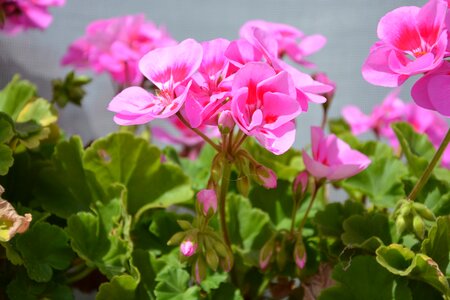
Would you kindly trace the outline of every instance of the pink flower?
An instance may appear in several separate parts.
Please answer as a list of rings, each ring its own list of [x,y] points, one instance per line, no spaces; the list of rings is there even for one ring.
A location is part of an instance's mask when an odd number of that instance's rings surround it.
[[[369,82],[376,85],[391,87],[399,86],[411,76],[417,74],[426,72],[437,68],[442,62],[448,43],[447,30],[445,27],[445,21],[447,10],[447,1],[443,0],[431,0],[421,8],[413,6],[401,7],[394,10],[385,15],[379,22],[377,33],[380,41],[374,44],[370,51],[370,53],[362,68],[363,77]]]
[[[407,108],[405,104],[398,96],[400,90],[397,89],[388,94],[386,98],[383,101],[381,105],[375,106],[373,111],[370,116],[364,114],[355,106],[348,106],[343,109],[342,113],[344,118],[351,128],[353,134],[358,135],[367,131],[372,130],[378,135],[387,138],[391,141],[396,141],[395,134],[391,127],[391,124],[403,120],[406,113]]]
[[[122,17],[94,21],[87,27],[85,36],[78,39],[69,47],[68,51],[62,60],[62,65],[72,65],[77,68],[90,68],[97,73],[108,72],[113,80],[122,85],[127,86],[141,83],[143,79],[143,75],[139,72],[138,65],[139,60],[148,52],[157,48],[169,46],[177,44],[167,33],[164,29],[156,27],[153,23],[146,21],[144,15],[131,15]]]
[[[65,4],[65,0],[0,0],[0,9],[4,14],[5,19],[4,24],[0,24],[0,29],[10,35],[14,35],[25,30],[35,28],[43,30],[51,24],[53,18],[48,11],[49,6],[62,6]]]
[[[295,194],[304,195],[308,188],[309,176],[307,171],[303,171],[299,173],[295,179],[293,185],[293,194]]]
[[[0,242],[7,242],[11,239],[18,233],[23,233],[28,230],[30,223],[32,219],[32,215],[27,212],[24,216],[20,216],[16,211],[14,207],[7,201],[2,199],[1,196],[4,191],[3,187],[0,184],[0,238]]]
[[[233,120],[232,112],[229,110],[225,110],[220,113],[218,120],[218,124],[219,128],[222,133],[226,134],[232,131],[235,125],[234,118]]]
[[[294,61],[306,67],[314,67],[314,64],[306,60],[305,57],[319,51],[326,43],[326,38],[321,35],[315,34],[317,35],[306,36],[303,32],[292,26],[286,24],[269,22],[261,20],[253,20],[245,23],[240,30],[240,35],[243,39],[253,34],[252,31],[257,28],[266,32],[268,36],[276,42],[277,56],[280,58],[286,55]]]
[[[217,210],[217,198],[216,193],[214,190],[210,189],[205,189],[200,191],[197,195],[198,200],[205,216],[207,216],[210,210],[212,210],[213,215]]]
[[[114,121],[120,125],[135,125],[147,123],[155,118],[167,118],[177,113],[184,103],[191,84],[191,76],[196,72],[200,65],[202,58],[202,47],[195,40],[187,39],[179,44],[179,45],[156,49],[146,54],[139,62],[139,70],[158,88],[157,95],[152,94],[139,87],[130,87],[126,89],[113,98],[108,107],[109,110],[115,112]]]
[[[355,150],[351,149],[349,145],[332,134],[326,137],[320,127],[311,127],[312,149],[312,158],[303,150],[303,159],[307,170],[310,174],[318,179],[325,178],[332,181],[339,180],[354,176],[368,167],[371,162],[369,158],[363,154]]]
[[[210,125],[217,124],[217,114],[225,108],[226,98],[230,96],[231,84],[227,79],[227,75],[229,62],[224,53],[230,42],[224,39],[217,39],[202,43],[203,51],[203,59],[198,71],[193,77],[193,81],[188,95],[186,100],[185,109],[186,116],[191,126],[195,128],[201,125],[208,124]]]
[[[277,74],[268,64],[262,63],[248,63],[235,74],[233,85],[233,98],[231,106],[234,120],[241,130],[248,135],[253,136],[268,150],[278,155],[287,151],[292,145],[295,139],[295,124],[294,120],[301,112],[301,108],[296,99],[296,94],[294,84],[291,78],[287,72],[281,72]]]
[[[411,95],[417,105],[427,109],[436,111],[442,115],[450,118],[450,62],[445,61],[440,68],[428,73],[416,82],[412,88]],[[450,12],[449,14],[449,21],[450,19]]]
[[[194,255],[198,246],[198,245],[189,240],[184,240],[180,245],[180,250],[181,254],[187,257]]]

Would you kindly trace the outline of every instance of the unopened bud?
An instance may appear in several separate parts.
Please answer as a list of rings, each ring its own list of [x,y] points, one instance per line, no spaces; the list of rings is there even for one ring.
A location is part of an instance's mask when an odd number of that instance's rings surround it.
[[[270,262],[273,255],[274,249],[274,240],[272,237],[270,240],[266,242],[262,248],[261,247],[259,258],[259,265],[260,267],[263,271],[266,270]]]
[[[266,188],[268,189],[272,189],[277,187],[277,177],[275,173],[271,169],[261,165],[257,165],[255,168],[256,177],[255,180],[260,184]]]
[[[239,193],[245,197],[247,197],[249,193],[250,189],[250,182],[248,177],[243,174],[241,174],[238,178],[236,182],[237,190],[238,188]]]
[[[210,211],[211,211],[213,215],[217,210],[217,196],[215,191],[211,189],[205,189],[201,191],[197,194],[197,198],[199,202],[202,209],[204,215],[207,216]]]
[[[404,216],[404,217],[408,216],[411,212],[411,203],[406,203],[402,205],[400,209],[400,215]]]
[[[435,221],[435,217],[432,211],[425,205],[421,203],[414,202],[413,206],[417,213],[423,218],[429,221]]]
[[[301,270],[302,269],[305,267],[307,255],[306,254],[306,250],[302,240],[298,240],[296,243],[294,250],[294,259],[298,268]]]
[[[206,276],[206,272],[207,268],[206,269],[206,264],[202,256],[199,256],[196,261],[194,265],[192,267],[192,274],[195,279],[195,281],[199,284],[204,280]]]
[[[303,198],[308,188],[309,176],[308,172],[306,170],[301,172],[300,172],[295,179],[293,185],[293,193],[296,197],[294,198],[299,199]]]
[[[329,78],[325,73],[320,72],[313,75],[313,79],[319,82],[330,86],[334,88],[330,91],[323,94],[326,98],[328,100],[325,105],[326,108],[328,108],[330,104],[329,102],[334,98],[334,96],[336,88],[336,83]]]
[[[418,237],[422,239],[424,238],[425,230],[425,225],[423,220],[419,215],[415,215],[413,219],[413,227],[414,231]]]
[[[286,250],[285,247],[285,243],[284,239],[280,242],[282,243],[276,243],[275,248],[276,256],[276,260],[277,266],[280,271],[284,270],[287,260]]]
[[[179,232],[175,234],[174,234],[167,243],[168,246],[180,244],[184,238],[185,238],[186,234],[185,232]]]
[[[210,248],[206,250],[206,261],[210,268],[214,271],[216,271],[219,263],[219,258],[215,250],[211,248]]]
[[[232,131],[233,128],[235,124],[231,111],[227,110],[220,112],[220,114],[218,120],[218,125],[219,129],[222,134],[227,134]]]
[[[186,240],[182,242],[180,246],[180,250],[181,254],[187,257],[194,255],[198,246],[195,242],[194,244],[191,240]]]
[[[400,235],[406,230],[407,226],[407,225],[406,221],[403,215],[399,215],[396,220],[395,223],[396,229],[399,235]]]

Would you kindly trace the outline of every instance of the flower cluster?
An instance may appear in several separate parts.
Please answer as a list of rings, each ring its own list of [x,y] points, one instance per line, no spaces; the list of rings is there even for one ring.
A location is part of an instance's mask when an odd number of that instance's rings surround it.
[[[129,87],[116,96],[109,105],[108,109],[116,113],[114,119],[119,125],[130,125],[143,124],[155,119],[168,118],[176,115],[191,127],[196,128],[207,125],[218,126],[218,119],[220,114],[229,112],[237,126],[246,136],[254,136],[266,149],[276,154],[283,154],[293,145],[295,137],[295,118],[308,109],[309,102],[324,103],[326,99],[323,94],[331,91],[333,87],[315,80],[311,76],[300,71],[281,60],[281,55],[288,54],[296,61],[304,63],[304,56],[314,52],[324,45],[324,38],[318,36],[306,37],[299,31],[288,31],[292,27],[260,21],[246,23],[241,30],[242,39],[231,41],[220,38],[200,43],[192,39],[188,39],[174,46],[156,49],[146,54],[139,62],[139,70],[156,88],[156,93],[151,93],[140,87]]]
[[[399,144],[395,134],[390,125],[395,122],[406,122],[410,124],[416,132],[427,135],[434,146],[438,148],[448,130],[448,126],[444,119],[434,112],[420,107],[413,103],[404,103],[398,96],[399,90],[397,89],[387,95],[381,105],[376,105],[370,115],[365,115],[360,109],[353,105],[345,107],[342,112],[344,119],[350,126],[353,134],[358,135],[372,130],[377,136],[386,138],[394,148],[398,148]],[[450,147],[444,153],[442,159],[443,167],[450,168]]]
[[[379,22],[377,33],[380,40],[373,45],[369,55],[362,68],[363,77],[372,84],[389,87],[396,87],[401,85],[410,77],[417,74],[423,74],[423,77],[416,82],[411,91],[415,103],[424,108],[436,111],[445,116],[450,116],[449,94],[450,90],[450,64],[447,60],[450,56],[450,45],[448,31],[450,24],[450,15],[447,0],[431,0],[421,8],[413,6],[401,7],[394,10],[385,15]]]
[[[52,17],[48,10],[49,7],[54,6],[62,6],[65,4],[65,0],[0,0],[0,30],[10,35],[14,35],[26,30],[34,28],[41,29],[41,30],[46,28],[52,23]]]
[[[72,65],[77,68],[89,68],[98,73],[107,72],[115,82],[122,86],[139,85],[143,82],[143,77],[138,68],[138,63],[144,54],[154,49],[171,45],[176,43],[168,34],[164,28],[159,28],[151,22],[146,20],[144,15],[131,15],[122,17],[94,21],[87,27],[85,35],[72,43],[62,61],[62,65]]]

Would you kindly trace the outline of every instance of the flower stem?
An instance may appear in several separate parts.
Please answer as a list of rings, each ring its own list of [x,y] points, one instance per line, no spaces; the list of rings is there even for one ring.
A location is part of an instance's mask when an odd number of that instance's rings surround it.
[[[414,201],[417,195],[421,190],[428,180],[432,173],[432,172],[436,165],[439,161],[443,153],[450,141],[450,128],[440,145],[438,149],[430,162],[420,178],[416,183],[413,189],[409,195],[407,200]]]
[[[71,284],[76,282],[82,279],[88,275],[93,271],[96,269],[92,267],[88,267],[88,266],[84,264],[82,268],[80,268],[80,270],[74,274],[70,276],[68,276],[67,280],[66,280],[68,284]]]
[[[320,188],[322,184],[321,182],[316,182],[315,186],[311,195],[311,198],[304,216],[299,227],[299,232],[301,232],[306,222],[310,211],[312,207],[318,191]]]
[[[323,107],[323,114],[321,126],[321,127],[324,131],[327,123],[328,117],[328,106],[327,108]]]
[[[231,249],[231,245],[228,232],[226,221],[226,198],[228,191],[230,179],[231,171],[231,164],[225,156],[223,160],[223,165],[221,182],[219,196],[219,208],[220,222],[224,240],[228,247]]]
[[[202,132],[196,128],[192,128],[185,118],[182,116],[180,112],[177,112],[176,114],[177,116],[184,125],[189,128],[202,138],[203,138],[203,140],[212,146],[216,151],[220,152],[221,150],[219,146],[215,143],[208,137]]]
[[[232,153],[236,152],[248,136],[246,135],[241,131],[239,131],[236,137],[236,142],[232,149]]]

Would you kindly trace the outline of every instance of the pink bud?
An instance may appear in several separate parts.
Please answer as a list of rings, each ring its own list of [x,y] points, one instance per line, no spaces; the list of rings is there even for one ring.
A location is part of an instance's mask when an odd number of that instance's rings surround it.
[[[328,99],[326,100],[331,100],[334,96],[336,87],[336,83],[329,78],[325,73],[320,72],[313,75],[313,77],[314,79],[319,82],[330,86],[333,88],[332,90],[324,94],[324,96]]]
[[[294,257],[296,264],[297,265],[299,269],[303,269],[305,266],[307,257],[305,248],[303,242],[297,242],[294,251]]]
[[[193,255],[196,251],[198,245],[189,240],[186,240],[182,242],[180,246],[180,251],[184,256],[189,257]]]
[[[275,173],[270,169],[259,164],[256,168],[256,174],[258,178],[258,180],[264,187],[269,189],[276,188],[277,186],[277,177]]]
[[[309,175],[307,171],[305,170],[298,174],[294,181],[293,188],[293,193],[296,194],[304,195],[308,187],[308,183]]]
[[[235,124],[231,111],[227,110],[226,110],[222,112],[221,112],[218,119],[218,124],[219,128],[222,133],[227,134],[232,130]]]
[[[198,200],[203,209],[203,212],[206,217],[207,214],[211,208],[214,214],[217,210],[217,198],[216,193],[214,190],[210,189],[205,189],[200,191],[197,195]]]

